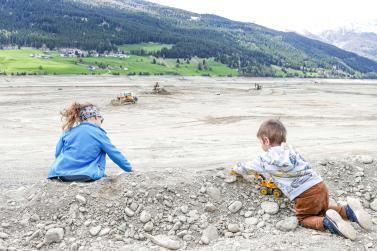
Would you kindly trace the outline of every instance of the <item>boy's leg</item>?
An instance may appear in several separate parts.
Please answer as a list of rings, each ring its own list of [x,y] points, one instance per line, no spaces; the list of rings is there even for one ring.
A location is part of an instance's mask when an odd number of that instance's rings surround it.
[[[302,219],[298,219],[301,226],[313,229],[324,231],[325,229],[323,223],[324,217],[320,216],[310,216]]]
[[[344,219],[348,219],[346,211],[346,207],[344,206],[332,205],[327,208],[330,209],[331,209],[335,211]]]
[[[324,216],[328,207],[328,192],[325,184],[322,182],[305,191],[295,199],[295,208],[296,216],[298,219],[300,225],[310,228],[320,230],[325,230],[323,223]]]

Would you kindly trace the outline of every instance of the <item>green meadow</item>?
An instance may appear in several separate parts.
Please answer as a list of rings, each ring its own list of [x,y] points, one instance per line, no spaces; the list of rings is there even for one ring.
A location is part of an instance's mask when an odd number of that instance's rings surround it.
[[[0,50],[0,74],[24,75],[27,74],[58,75],[65,74],[97,74],[130,75],[176,75],[195,76],[199,75],[214,76],[235,76],[239,73],[234,69],[232,69],[223,64],[216,62],[212,58],[206,59],[196,58],[192,58],[189,62],[183,59],[178,59],[179,63],[177,63],[177,59],[169,59],[155,58],[152,56],[144,56],[130,55],[125,58],[113,57],[109,56],[89,57],[61,57],[57,51],[42,52],[40,49],[22,48],[20,49]],[[121,46],[121,50],[128,51],[136,50],[142,48],[146,51],[155,51],[172,45],[156,44],[139,44],[137,45],[127,45]],[[30,56],[33,54],[48,57],[50,57],[45,59]],[[198,67],[200,63],[203,67]],[[205,60],[205,64],[203,65],[203,60]]]
[[[143,50],[146,52],[154,52],[159,51],[163,48],[167,48],[168,49],[172,48],[173,45],[167,44],[149,43],[141,43],[139,44],[130,44],[119,46],[118,47],[121,51],[128,52],[129,52],[137,50]]]

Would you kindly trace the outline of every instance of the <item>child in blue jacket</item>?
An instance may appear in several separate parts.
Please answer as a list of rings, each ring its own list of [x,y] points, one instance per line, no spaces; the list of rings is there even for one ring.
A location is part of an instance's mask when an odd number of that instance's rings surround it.
[[[122,154],[111,142],[107,135],[105,130],[101,128],[103,118],[99,111],[94,105],[90,104],[82,105],[78,103],[74,103],[67,109],[60,113],[65,120],[63,127],[64,132],[57,143],[55,156],[56,158],[49,170],[48,175],[48,179],[56,179],[67,182],[74,181],[92,181],[100,179],[105,175],[106,157],[106,153],[110,159],[126,172],[131,172],[132,168],[130,164]]]

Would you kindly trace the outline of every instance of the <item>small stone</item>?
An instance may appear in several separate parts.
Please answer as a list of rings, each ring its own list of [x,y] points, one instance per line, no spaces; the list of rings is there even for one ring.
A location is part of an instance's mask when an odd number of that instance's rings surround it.
[[[377,211],[377,199],[374,199],[373,202],[369,203],[371,204],[369,205],[372,210]]]
[[[36,247],[38,249],[42,248],[44,244],[45,246],[45,243],[43,242],[41,242],[37,244]]]
[[[245,224],[248,225],[256,225],[258,222],[258,218],[254,217],[249,217],[251,218],[246,218],[245,220]]]
[[[140,217],[140,221],[143,223],[145,223],[151,220],[151,215],[147,210],[146,212],[145,210],[141,212]]]
[[[237,177],[234,175],[228,175],[224,180],[224,182],[229,183],[233,183],[237,181]]]
[[[204,245],[208,245],[210,242],[209,238],[207,237],[209,236],[202,235],[200,241],[201,239],[201,241]]]
[[[297,218],[295,217],[289,217],[285,219],[280,221],[276,224],[276,228],[282,231],[291,231],[297,228],[298,224]]]
[[[173,207],[172,201],[171,203],[169,200],[164,200],[163,203],[166,207],[171,208]]]
[[[372,159],[374,158],[368,155],[361,155],[357,157],[358,161],[364,164],[372,164],[374,160]]]
[[[219,235],[216,227],[212,226],[209,226],[205,229],[204,229],[202,234],[201,241],[205,244],[207,245],[208,244],[212,241],[213,241],[219,238]],[[205,243],[206,242],[208,243]]]
[[[186,222],[187,218],[185,217],[187,216],[182,215],[178,216],[178,220],[182,222]]]
[[[221,193],[220,189],[219,189],[215,187],[210,187],[208,188],[207,189],[207,193],[212,200],[216,201],[220,201],[221,199]]]
[[[3,232],[0,232],[0,239],[6,239],[10,236],[9,235]]]
[[[183,240],[187,242],[190,241],[192,241],[194,238],[192,235],[188,234],[183,236]]]
[[[78,196],[77,194],[75,198],[81,205],[85,205],[86,203],[86,198],[84,196],[78,194]]]
[[[264,221],[260,221],[257,225],[257,228],[261,228],[265,226],[265,222]]]
[[[234,234],[228,231],[227,230],[224,234],[225,239],[226,238],[230,238],[234,237]]]
[[[129,207],[132,211],[136,211],[138,208],[138,204],[134,202],[133,201]]]
[[[368,201],[372,200],[371,199],[371,194],[368,192],[367,191],[364,195],[365,199]]]
[[[230,232],[235,233],[239,232],[240,230],[240,226],[237,224],[231,223],[230,225],[229,223],[227,228]]]
[[[79,245],[77,243],[73,243],[71,246],[70,250],[73,251],[77,251],[79,249]]]
[[[167,236],[163,235],[155,236],[145,233],[145,237],[148,238],[152,242],[157,245],[171,250],[177,250],[181,248],[182,246],[181,242],[171,239]]]
[[[201,193],[205,193],[206,192],[206,188],[204,186],[200,188],[199,192]]]
[[[125,196],[129,198],[133,198],[134,194],[133,191],[127,191],[125,194]]]
[[[125,210],[124,210],[127,216],[130,217],[134,216],[134,211],[127,207],[126,206]]]
[[[323,166],[326,166],[327,165],[327,161],[325,160],[321,160],[317,163]]]
[[[30,217],[30,221],[35,222],[40,220],[40,219],[39,215],[35,214],[34,214]]]
[[[103,227],[99,225],[91,228],[90,229],[89,231],[92,236],[97,236],[100,231],[102,228]]]
[[[373,242],[370,242],[368,243],[364,246],[368,249],[372,248],[373,246]]]
[[[186,230],[182,230],[184,231],[181,231],[176,234],[178,237],[182,237],[188,233],[188,231]]]
[[[111,229],[109,228],[105,228],[101,229],[101,230],[98,234],[99,236],[103,236],[108,234],[109,233]]]
[[[246,211],[244,215],[245,218],[248,218],[252,216],[253,214],[253,212],[251,211]]]
[[[223,171],[219,171],[216,173],[216,177],[224,179],[225,177],[225,175]]]
[[[180,209],[183,214],[187,214],[188,210],[188,206],[186,205],[184,205],[180,207]]]
[[[52,243],[56,242],[57,243],[62,241],[64,237],[64,229],[62,228],[51,228],[46,232],[45,239],[45,243]]]
[[[264,214],[262,217],[262,218],[264,221],[268,221],[271,217],[271,215],[269,214]]]
[[[276,202],[272,202],[266,201],[267,202],[262,202],[261,204],[261,208],[263,209],[265,213],[272,214],[276,214],[279,210],[279,206]]]
[[[233,213],[235,213],[239,211],[242,207],[242,202],[240,201],[235,201],[231,203],[228,208],[230,212],[231,211]]]
[[[91,223],[92,222],[89,218],[89,220],[87,220],[84,222],[84,226],[88,227]]]
[[[143,229],[145,230],[143,231],[150,232],[152,231],[154,226],[153,227],[153,222],[150,221],[145,224]]]
[[[214,204],[209,202],[209,204],[208,202],[205,206],[205,211],[208,212],[214,212],[218,209],[217,208]]]

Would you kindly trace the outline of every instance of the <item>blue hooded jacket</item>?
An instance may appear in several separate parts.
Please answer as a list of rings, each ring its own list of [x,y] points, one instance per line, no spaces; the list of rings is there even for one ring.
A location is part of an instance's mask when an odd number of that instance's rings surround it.
[[[110,158],[110,159],[126,172],[132,171],[131,165],[118,149],[113,145],[103,129],[93,123],[87,122],[81,122],[79,125],[63,133],[56,147],[55,160],[48,172],[48,178],[51,178],[59,176],[66,176],[83,175],[91,177],[93,180],[97,180],[103,177],[105,173],[106,159],[106,153]]]

